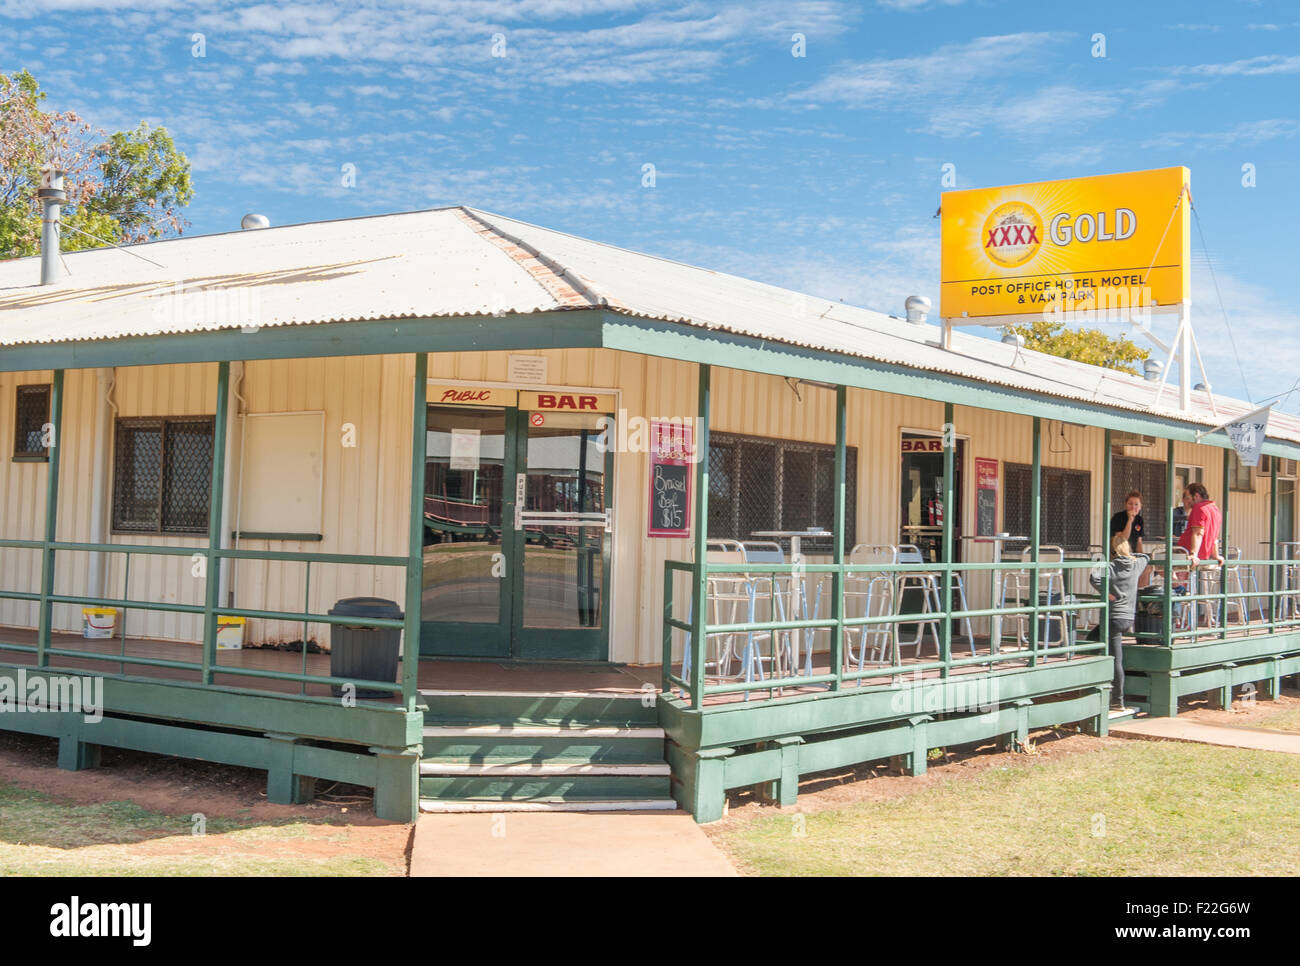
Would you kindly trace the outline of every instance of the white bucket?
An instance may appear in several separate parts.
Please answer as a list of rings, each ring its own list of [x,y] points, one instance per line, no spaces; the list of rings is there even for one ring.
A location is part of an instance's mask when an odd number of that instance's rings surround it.
[[[114,637],[117,615],[117,610],[110,608],[98,608],[88,607],[82,609],[83,619],[83,637],[87,639],[105,639]]]

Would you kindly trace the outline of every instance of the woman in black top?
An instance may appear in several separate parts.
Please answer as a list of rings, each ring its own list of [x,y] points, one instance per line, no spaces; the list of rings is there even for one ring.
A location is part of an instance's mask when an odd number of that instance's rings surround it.
[[[1111,517],[1109,538],[1112,543],[1117,535],[1127,542],[1133,553],[1139,554],[1143,552],[1144,523],[1141,515],[1142,499],[1139,491],[1133,490],[1126,496],[1125,508]]]

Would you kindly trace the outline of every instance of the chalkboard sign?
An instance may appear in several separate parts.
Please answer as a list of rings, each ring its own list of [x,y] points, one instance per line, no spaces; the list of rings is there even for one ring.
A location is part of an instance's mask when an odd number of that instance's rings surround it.
[[[986,459],[976,459],[976,537],[993,537],[997,532],[998,480],[998,460]]]
[[[651,458],[650,463],[648,537],[689,537],[691,521],[691,489],[694,466],[691,427],[680,422],[668,421],[651,421]]]

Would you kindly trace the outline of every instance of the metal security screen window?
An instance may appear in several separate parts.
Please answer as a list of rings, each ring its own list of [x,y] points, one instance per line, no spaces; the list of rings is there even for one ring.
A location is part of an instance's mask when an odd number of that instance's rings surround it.
[[[213,417],[154,418],[120,418],[116,425],[114,458],[113,529],[117,531],[160,533],[207,533],[212,464]]]
[[[1167,463],[1158,461],[1120,457],[1114,457],[1112,461],[1112,479],[1109,514],[1123,508],[1127,494],[1133,491],[1140,492],[1142,501],[1142,513],[1146,534],[1144,546],[1154,545],[1153,541],[1157,539],[1163,540],[1166,515]]]
[[[833,446],[712,432],[709,439],[709,537],[747,541],[755,531],[782,530],[833,529],[835,481],[835,450]],[[855,543],[856,448],[846,449],[846,549]],[[808,540],[801,545],[806,553],[825,554],[834,552],[831,539]]]
[[[1059,546],[1068,551],[1088,551],[1090,544],[1091,519],[1090,510],[1090,472],[1041,467],[1041,544]],[[1031,532],[1031,500],[1032,466],[1006,463],[1006,494],[1004,508],[1004,529],[1011,534],[1028,536]]]
[[[45,426],[49,421],[50,385],[22,385],[16,388],[15,405],[15,431],[14,458],[34,460],[48,459],[48,449],[45,444]]]

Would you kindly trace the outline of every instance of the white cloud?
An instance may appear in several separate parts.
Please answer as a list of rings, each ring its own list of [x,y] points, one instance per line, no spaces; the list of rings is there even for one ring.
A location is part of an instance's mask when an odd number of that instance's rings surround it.
[[[1300,73],[1300,55],[1289,55],[1267,54],[1224,63],[1199,65],[1173,68],[1174,73],[1217,77],[1234,76],[1261,76]]]
[[[1292,119],[1265,119],[1239,123],[1230,130],[1217,132],[1201,131],[1168,132],[1145,140],[1141,146],[1145,148],[1169,149],[1190,145],[1211,149],[1256,144],[1270,140],[1296,137],[1300,132],[1300,121]]]

